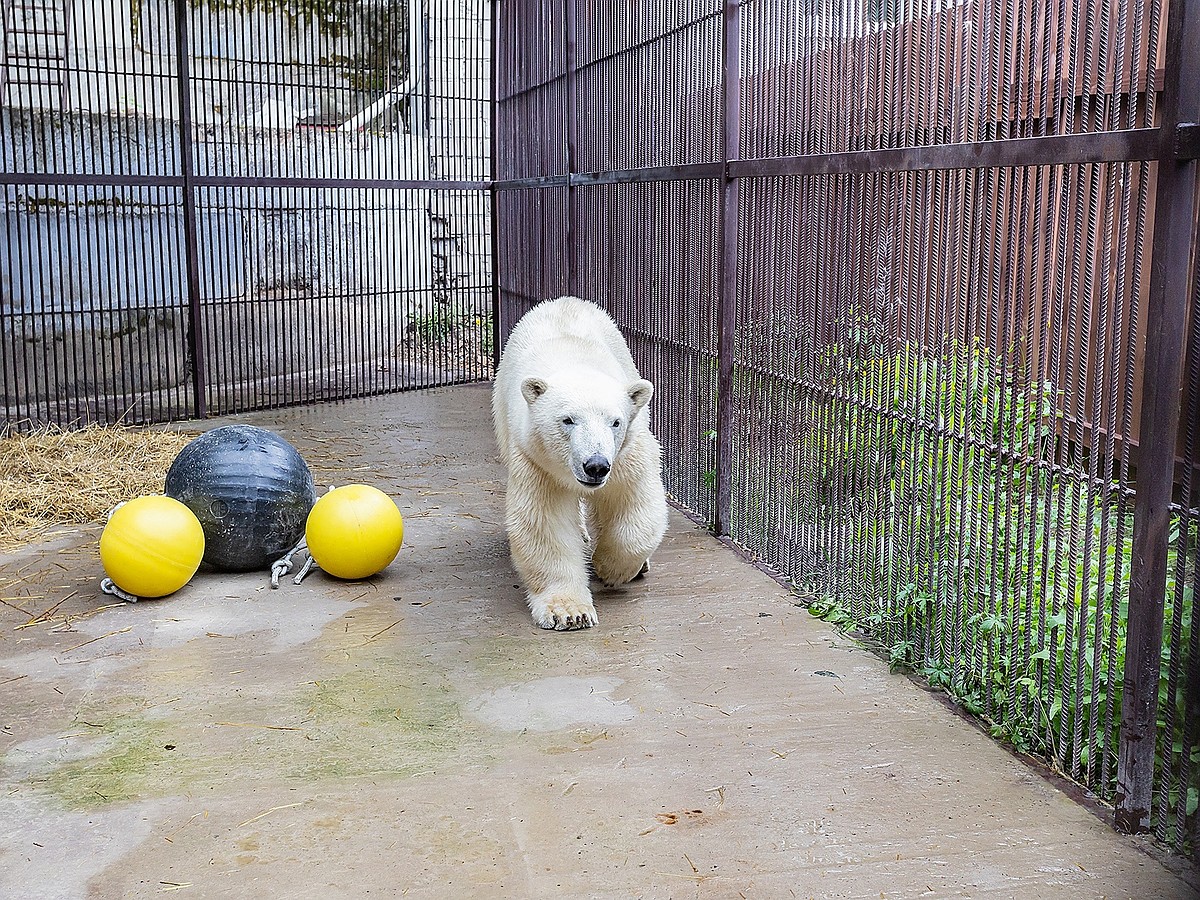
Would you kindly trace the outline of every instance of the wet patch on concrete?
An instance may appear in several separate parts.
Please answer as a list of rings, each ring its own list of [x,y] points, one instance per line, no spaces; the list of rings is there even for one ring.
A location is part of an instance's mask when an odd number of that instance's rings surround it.
[[[58,767],[67,765],[80,759],[94,756],[110,746],[107,738],[81,731],[67,733],[48,735],[22,742],[10,748],[2,759],[4,773],[11,779],[22,780],[37,778]]]
[[[269,588],[247,597],[228,597],[218,600],[199,591],[185,591],[168,599],[120,606],[79,622],[75,626],[80,636],[72,635],[72,644],[56,653],[37,651],[0,660],[0,666],[18,675],[44,681],[67,678],[79,686],[89,686],[128,667],[145,663],[148,651],[169,650],[215,634],[226,638],[260,633],[265,639],[255,652],[287,652],[316,639],[326,626],[362,604],[307,591],[300,598],[284,589],[272,592]]]
[[[619,697],[613,693],[622,683],[620,679],[609,677],[590,677],[556,676],[499,689],[480,696],[466,705],[468,717],[495,729],[510,732],[549,732],[584,725],[617,725],[632,720],[638,714],[625,697]]]
[[[501,623],[503,627],[524,626],[528,629],[525,633],[476,634],[464,641],[461,647],[475,673],[490,685],[515,683],[554,670],[561,670],[568,658],[572,667],[584,671],[599,659],[600,653],[591,641],[574,639],[579,636],[544,632],[532,624],[527,611],[521,610],[513,613],[510,619]]]
[[[129,804],[101,812],[81,812],[64,810],[38,791],[11,791],[0,798],[0,890],[0,896],[37,900],[75,900],[90,896],[89,882],[135,850],[150,836],[156,824],[170,807],[171,803],[152,801]]]

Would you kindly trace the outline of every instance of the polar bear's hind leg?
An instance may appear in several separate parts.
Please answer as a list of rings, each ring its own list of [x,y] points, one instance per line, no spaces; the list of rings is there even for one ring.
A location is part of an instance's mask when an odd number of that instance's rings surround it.
[[[667,523],[667,508],[661,481],[650,479],[646,484],[594,498],[589,517],[589,526],[593,540],[591,563],[596,576],[607,585],[618,586],[634,580],[648,572],[650,556],[663,540]]]

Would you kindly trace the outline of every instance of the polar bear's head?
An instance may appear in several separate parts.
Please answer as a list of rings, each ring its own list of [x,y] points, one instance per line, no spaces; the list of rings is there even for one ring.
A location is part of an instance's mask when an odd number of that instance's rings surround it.
[[[653,395],[653,385],[641,378],[624,385],[605,375],[593,372],[587,377],[563,373],[553,378],[528,377],[521,384],[521,392],[529,408],[532,428],[530,433],[540,444],[543,452],[560,472],[560,477],[569,474],[584,490],[593,490],[605,484],[621,453],[631,426]]]

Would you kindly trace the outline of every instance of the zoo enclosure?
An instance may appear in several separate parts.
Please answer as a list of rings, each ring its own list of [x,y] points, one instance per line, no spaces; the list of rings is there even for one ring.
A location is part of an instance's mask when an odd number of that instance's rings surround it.
[[[673,496],[809,597],[815,611],[868,637],[899,667],[916,670],[991,724],[993,734],[1033,753],[1115,806],[1118,828],[1147,831],[1182,850],[1196,847],[1200,793],[1200,623],[1194,613],[1200,509],[1200,280],[1195,263],[1200,102],[1200,10],[1188,3],[1040,0],[728,0],[605,4],[574,0],[499,3],[496,85],[496,282],[501,333],[538,299],[572,292],[604,302],[629,338],[639,367],[658,387],[653,412]]]
[[[916,670],[991,723],[993,731],[1117,805],[1119,826],[1195,848],[1200,771],[1200,631],[1193,615],[1200,495],[1200,330],[1196,302],[1197,14],[1181,2],[852,0],[500,1],[491,11],[482,3],[247,2],[7,0],[0,76],[5,240],[0,246],[0,366],[7,422],[156,421],[486,378],[499,339],[532,302],[569,291],[594,298],[613,312],[658,392],[653,411],[673,496],[800,590],[820,613],[873,639],[897,666]]]

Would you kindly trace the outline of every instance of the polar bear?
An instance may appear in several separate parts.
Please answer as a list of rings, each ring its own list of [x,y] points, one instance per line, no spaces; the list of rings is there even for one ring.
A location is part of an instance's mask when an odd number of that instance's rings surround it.
[[[568,630],[592,627],[598,620],[589,588],[589,567],[607,585],[621,585],[646,572],[650,556],[660,543],[667,528],[667,506],[661,474],[661,446],[650,430],[648,406],[654,387],[638,373],[628,347],[611,318],[596,305],[575,297],[563,297],[539,304],[524,315],[510,334],[496,373],[492,401],[496,438],[508,472],[506,524],[513,562],[524,583],[534,622],[545,629]]]

